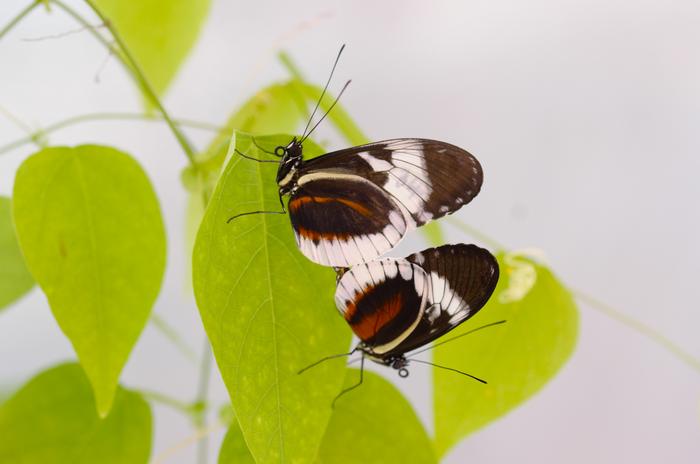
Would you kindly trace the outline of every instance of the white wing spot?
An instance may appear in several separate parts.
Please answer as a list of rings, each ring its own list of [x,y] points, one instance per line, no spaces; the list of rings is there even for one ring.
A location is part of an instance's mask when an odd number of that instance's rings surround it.
[[[410,280],[412,277],[413,273],[413,269],[410,265],[408,266],[399,266],[399,271],[401,275],[404,280]]]
[[[369,164],[372,169],[379,172],[387,171],[393,168],[392,164],[388,162],[375,157],[366,152],[361,152],[357,154]]]

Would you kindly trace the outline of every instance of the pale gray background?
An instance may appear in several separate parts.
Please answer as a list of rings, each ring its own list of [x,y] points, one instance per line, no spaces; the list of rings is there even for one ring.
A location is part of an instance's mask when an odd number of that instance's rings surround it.
[[[218,123],[256,89],[287,76],[273,55],[280,44],[290,51],[311,80],[324,82],[339,44],[348,43],[335,83],[336,91],[346,77],[354,80],[342,101],[372,139],[412,136],[442,139],[468,148],[481,159],[487,176],[483,193],[458,215],[512,247],[540,247],[561,278],[663,332],[696,357],[700,357],[697,291],[700,266],[698,199],[700,96],[700,4],[693,1],[459,1],[249,2],[217,0],[202,35],[164,101],[173,114]],[[446,462],[569,462],[695,463],[700,455],[700,376],[644,337],[582,305],[580,341],[574,356],[556,379],[523,406],[464,441],[447,457]],[[101,72],[99,85],[93,80],[107,53],[85,32],[54,40],[31,42],[21,40],[77,28],[60,11],[50,16],[39,10],[0,43],[0,105],[37,127],[89,111],[139,111],[140,98],[113,58]],[[183,237],[185,195],[177,177],[187,161],[166,128],[158,123],[102,122],[77,126],[50,136],[53,143],[74,144],[89,142],[112,144],[135,155],[148,172],[160,197],[168,229],[169,267],[155,311],[173,323],[198,350],[204,333],[193,301],[182,290],[185,260]],[[55,325],[43,295],[37,290],[0,315],[0,386],[18,385],[43,367],[72,356],[71,347]],[[194,394],[197,371],[150,325],[139,341],[123,374],[125,385],[162,390],[184,398]],[[409,396],[429,431],[432,427],[430,386],[425,372],[415,368],[411,378],[400,382],[392,371],[381,370]],[[157,406],[154,456],[191,433],[184,419],[167,409]],[[0,195],[11,192],[14,169],[34,148],[28,146],[0,157]],[[24,133],[0,115],[0,145]],[[21,9],[29,0],[2,0],[0,24]],[[227,395],[218,377],[213,380],[210,397],[223,404]],[[167,462],[193,463],[194,447],[188,447]],[[400,251],[420,249],[423,240],[414,234]],[[192,137],[202,148],[210,135],[192,131]],[[451,240],[469,240],[455,231]],[[211,450],[218,449],[219,432]]]

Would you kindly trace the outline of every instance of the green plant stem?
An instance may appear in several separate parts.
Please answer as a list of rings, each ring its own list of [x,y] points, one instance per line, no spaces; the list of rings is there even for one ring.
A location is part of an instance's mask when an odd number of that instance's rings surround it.
[[[148,400],[162,404],[171,407],[171,408],[188,416],[193,417],[199,414],[201,409],[203,409],[200,403],[189,403],[159,392],[144,390],[138,390],[141,395]]]
[[[212,363],[212,354],[211,345],[207,337],[205,336],[201,363],[200,368],[197,392],[195,400],[195,404],[205,404],[207,400]],[[204,464],[207,462],[208,436],[205,434],[197,444],[197,464]],[[202,409],[198,415],[194,419],[195,424],[198,429],[203,429],[206,417],[206,410]]]
[[[621,312],[580,290],[573,288],[568,289],[580,300],[592,308],[634,330],[652,340],[667,350],[675,357],[696,371],[700,372],[700,360],[699,360],[684,350],[664,335],[655,329]]]
[[[190,435],[174,444],[154,457],[151,462],[153,464],[163,464],[170,461],[171,458],[193,443],[197,443],[208,438],[208,436],[226,426],[223,422],[217,420],[196,430]]]
[[[278,58],[281,63],[287,70],[292,77],[297,80],[301,82],[305,82],[305,80],[299,69],[288,54],[284,51],[280,51],[278,54]]]
[[[113,24],[102,13],[92,0],[84,0],[106,26],[117,44],[119,48],[126,58],[132,70],[134,76],[142,88],[145,94],[151,99],[153,104],[157,107],[163,117],[166,121],[188,158],[192,166],[196,168],[195,154],[191,145],[179,128],[170,117],[160,101],[152,87],[146,78],[143,72]]]
[[[300,104],[302,111],[309,113],[304,103],[306,99],[311,99],[315,105],[317,99],[321,96],[322,90],[306,82],[302,74],[289,55],[285,51],[278,52],[278,58],[283,66],[286,68],[292,77],[292,82],[297,94],[296,99]],[[332,112],[328,115],[330,120],[349,144],[356,145],[367,144],[369,140],[352,119],[340,106],[336,106]],[[331,103],[334,99],[327,92],[319,107],[326,112],[330,107]]]
[[[0,107],[0,113],[12,122],[19,128],[27,134],[32,134],[33,130],[31,126],[23,121],[8,110],[1,106]]]
[[[451,224],[462,231],[479,240],[493,249],[508,250],[508,247],[477,229],[453,216],[447,217],[447,223]]]
[[[26,7],[5,25],[0,31],[0,40],[11,30],[35,8],[41,3],[41,0],[35,0]]]
[[[122,120],[124,121],[133,120],[159,122],[165,122],[164,117],[157,115],[149,115],[141,113],[115,112],[101,112],[97,113],[90,113],[71,117],[48,126],[44,128],[31,133],[24,137],[0,147],[0,155],[29,143],[35,143],[40,146],[41,137],[52,132],[74,125],[86,122],[113,120]],[[219,132],[221,127],[210,123],[185,119],[177,118],[173,120],[181,126],[210,131],[215,132]]]
[[[700,372],[700,361],[696,358],[681,348],[675,343],[658,331],[647,325],[599,300],[580,290],[569,287],[569,291],[580,301],[610,318],[615,320],[633,330],[643,335],[663,348],[673,355],[676,359],[680,360],[693,369]],[[450,217],[448,222],[464,232],[478,239],[494,249],[506,250],[509,248],[486,234],[456,218]]]
[[[156,314],[152,314],[151,321],[155,328],[159,330],[169,341],[181,351],[185,358],[194,363],[196,363],[196,355],[194,351],[184,340],[177,331],[173,328],[162,318]]]
[[[153,103],[167,123],[191,164],[196,169],[197,167],[194,150],[189,142],[165,109],[136,61],[114,26],[102,13],[91,0],[83,0],[91,8],[111,34],[117,46],[117,50],[86,20],[76,11],[59,0],[50,0],[56,5],[70,15],[82,26],[91,32],[106,48],[118,58],[143,92]]]

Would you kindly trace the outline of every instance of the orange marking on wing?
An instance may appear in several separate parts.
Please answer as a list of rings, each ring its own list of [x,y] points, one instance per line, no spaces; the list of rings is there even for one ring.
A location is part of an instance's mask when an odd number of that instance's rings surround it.
[[[401,293],[396,293],[375,312],[366,316],[359,322],[351,326],[354,333],[362,340],[367,340],[371,338],[399,314],[403,306],[403,297]]]
[[[353,317],[357,311],[357,307],[355,303],[362,294],[356,291],[354,295],[354,301],[347,302],[345,311],[344,312],[344,318],[349,322]],[[368,294],[372,292],[375,287],[374,285],[370,285],[362,290],[364,294]]]
[[[361,204],[344,198],[302,196],[294,199],[289,203],[290,210],[295,211],[299,209],[304,203],[322,203],[339,202],[349,207],[364,216],[368,217],[371,215],[371,211]]]
[[[322,240],[326,240],[331,241],[335,239],[347,241],[350,237],[350,233],[339,233],[319,232],[314,230],[308,229],[302,227],[298,227],[298,231],[299,235],[305,238],[313,241],[317,243]]]

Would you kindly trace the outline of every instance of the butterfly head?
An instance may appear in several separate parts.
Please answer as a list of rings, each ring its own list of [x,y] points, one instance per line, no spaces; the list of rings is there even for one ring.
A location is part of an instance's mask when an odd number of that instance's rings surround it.
[[[399,376],[403,378],[408,377],[409,373],[406,367],[408,366],[408,361],[403,354],[401,355],[393,356],[389,358],[384,359],[383,362],[387,365],[398,371]]]
[[[278,146],[275,150],[275,154],[281,158],[277,174],[277,183],[282,193],[287,193],[292,190],[297,174],[302,162],[303,157],[302,153],[303,149],[301,142],[295,138],[286,146]]]

